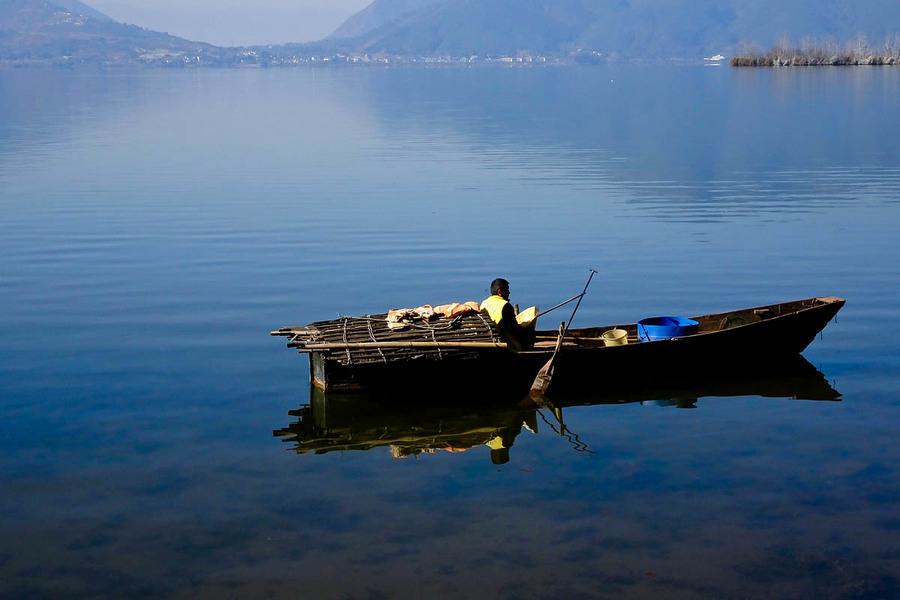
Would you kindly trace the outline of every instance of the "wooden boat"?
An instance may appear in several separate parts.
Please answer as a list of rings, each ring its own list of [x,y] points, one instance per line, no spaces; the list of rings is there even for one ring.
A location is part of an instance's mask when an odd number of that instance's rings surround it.
[[[289,346],[309,355],[311,384],[327,391],[406,387],[410,389],[481,386],[485,391],[518,389],[522,385],[526,391],[536,373],[551,355],[558,335],[556,331],[537,331],[534,349],[512,353],[485,314],[477,313],[425,323],[403,332],[392,331],[385,323],[385,315],[350,317],[298,327],[284,327],[270,334],[289,337]],[[698,334],[654,341],[638,341],[636,324],[618,324],[569,330],[560,354],[553,386],[560,387],[639,376],[643,380],[668,381],[673,375],[686,372],[698,376],[722,365],[745,364],[749,370],[754,363],[775,361],[801,353],[816,337],[846,303],[842,298],[820,297],[691,317],[700,323]],[[627,331],[628,345],[606,347],[600,335],[613,328]]]

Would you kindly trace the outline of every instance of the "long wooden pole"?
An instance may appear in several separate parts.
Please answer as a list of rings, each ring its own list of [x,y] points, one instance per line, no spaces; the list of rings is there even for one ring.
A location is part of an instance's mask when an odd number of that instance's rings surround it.
[[[571,316],[562,334],[564,336],[568,331],[580,306],[582,300],[585,295],[593,277],[597,272],[595,269],[591,269],[590,274],[583,291],[578,300]]]
[[[540,370],[536,376],[530,390],[530,394],[532,397],[544,395],[549,387],[552,379],[556,360],[565,335],[571,325],[590,284],[597,271],[591,268],[590,274],[586,283],[583,291],[570,317],[568,323],[561,323],[556,347],[551,357],[547,362]]]
[[[463,342],[459,341],[437,342],[391,341],[383,342],[352,342],[344,343],[340,342],[330,343],[305,343],[296,345],[300,350],[313,351],[368,349],[406,348],[435,349],[439,348],[448,349],[507,349],[507,343],[481,342]]]

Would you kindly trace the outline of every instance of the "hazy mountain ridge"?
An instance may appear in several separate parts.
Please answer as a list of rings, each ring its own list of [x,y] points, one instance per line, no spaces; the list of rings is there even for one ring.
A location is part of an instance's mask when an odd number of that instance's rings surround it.
[[[108,21],[114,21],[110,17],[78,0],[52,0],[52,4],[73,13],[96,19]]]
[[[0,0],[0,62],[15,64],[117,64],[145,63],[150,64],[183,64],[222,61],[234,54],[234,50],[225,49],[118,22],[76,0]]]
[[[401,18],[439,3],[441,0],[387,0],[380,2],[374,2],[364,9],[350,17],[336,30],[325,39],[343,39],[354,38],[375,30],[385,25],[395,22]]]
[[[337,31],[353,30],[357,35],[347,42],[347,48],[359,51],[422,55],[512,54],[517,52],[564,53],[580,48],[594,49],[612,56],[658,58],[693,58],[713,52],[732,52],[741,45],[752,44],[766,47],[785,35],[798,41],[807,37],[845,41],[864,33],[875,43],[880,43],[886,36],[900,32],[900,0],[871,0],[861,3],[836,0],[611,0],[434,0],[428,10],[399,12],[392,20],[368,20],[369,28],[362,27],[361,12],[347,21],[355,26]],[[376,0],[362,13],[388,15],[398,0]]]

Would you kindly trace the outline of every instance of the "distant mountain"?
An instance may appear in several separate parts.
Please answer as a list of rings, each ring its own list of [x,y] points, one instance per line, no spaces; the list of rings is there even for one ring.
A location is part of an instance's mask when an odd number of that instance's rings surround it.
[[[330,35],[328,39],[344,39],[357,37],[423,9],[439,4],[441,0],[381,0],[371,4],[366,8],[347,19],[339,28]]]
[[[120,23],[76,0],[0,0],[0,63],[27,64],[122,64],[140,63],[171,65],[200,64],[217,64],[235,60],[236,51],[218,48],[204,43],[190,41],[170,35]]]
[[[346,22],[331,37],[340,38],[348,50],[420,55],[447,54],[461,56],[472,54],[565,53],[585,48],[616,57],[657,58],[695,58],[717,52],[730,53],[745,43],[767,47],[786,35],[797,42],[805,38],[849,40],[862,33],[879,45],[886,36],[900,32],[900,0],[671,0],[378,0]]]
[[[112,21],[110,17],[78,0],[52,0],[52,4],[75,14],[79,14],[99,20]]]
[[[693,59],[720,53],[729,55],[749,44],[765,50],[785,35],[799,43],[805,38],[846,42],[863,33],[877,46],[889,35],[900,36],[900,0],[649,0],[374,0],[367,8],[351,17],[327,39],[315,43],[245,48],[222,48],[118,22],[78,0],[0,0],[0,64],[118,65],[205,66],[326,64],[387,61],[400,57],[545,55],[593,61],[618,58]]]

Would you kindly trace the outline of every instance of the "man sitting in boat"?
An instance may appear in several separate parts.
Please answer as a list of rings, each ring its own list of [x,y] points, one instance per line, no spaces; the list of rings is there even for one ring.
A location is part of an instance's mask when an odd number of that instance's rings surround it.
[[[481,310],[487,312],[493,322],[497,325],[502,338],[508,345],[509,349],[515,352],[533,346],[534,340],[534,332],[532,328],[520,325],[517,319],[513,307],[509,302],[510,291],[508,281],[499,277],[492,281],[490,289],[491,295],[480,304]]]

